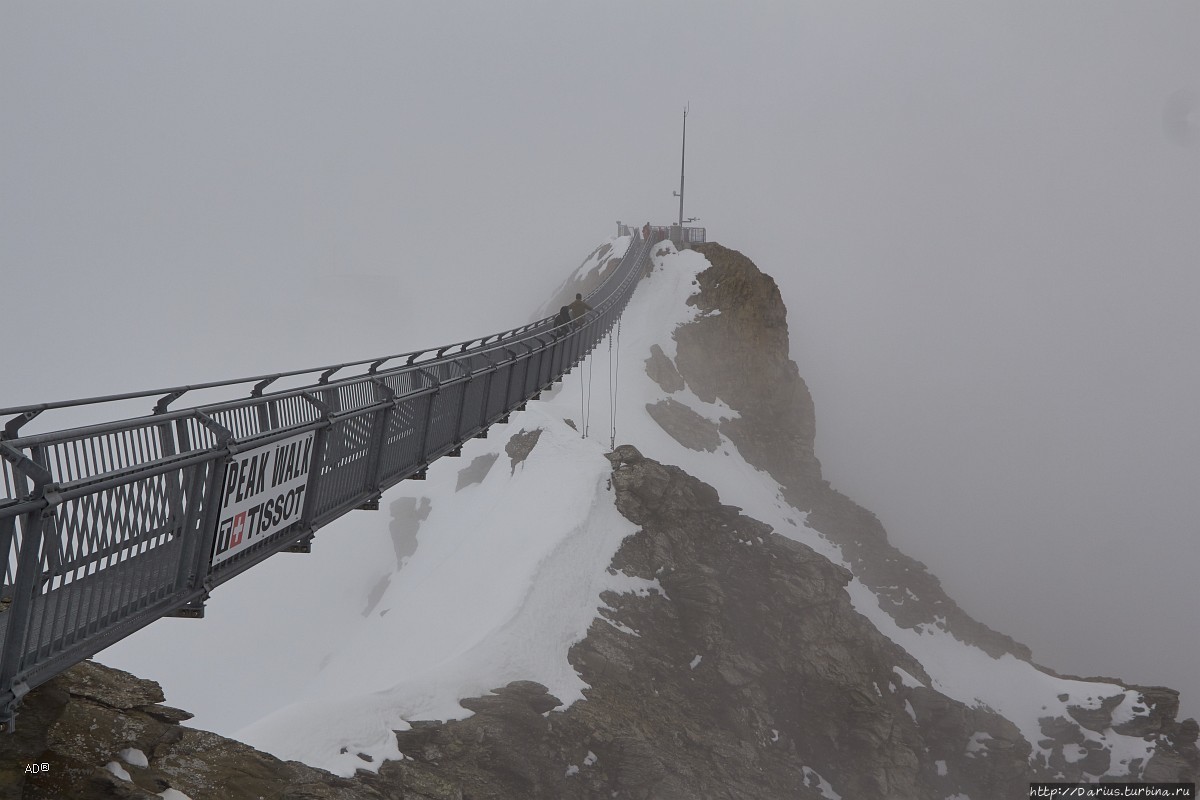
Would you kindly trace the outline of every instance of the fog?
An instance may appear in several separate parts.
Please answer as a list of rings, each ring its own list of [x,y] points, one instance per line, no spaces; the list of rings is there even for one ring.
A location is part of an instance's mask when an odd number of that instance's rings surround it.
[[[789,308],[793,352],[817,402],[818,455],[835,486],[878,514],[897,545],[926,563],[970,614],[1032,646],[1036,660],[1065,672],[1182,689],[1185,714],[1200,715],[1195,579],[1200,558],[1200,317],[1200,50],[1200,4],[1183,1],[1132,3],[482,3],[0,3],[0,289],[5,335],[0,354],[0,406],[285,370],[411,350],[520,324],[619,221],[662,224],[676,218],[681,110],[689,102],[686,214],[776,277]]]

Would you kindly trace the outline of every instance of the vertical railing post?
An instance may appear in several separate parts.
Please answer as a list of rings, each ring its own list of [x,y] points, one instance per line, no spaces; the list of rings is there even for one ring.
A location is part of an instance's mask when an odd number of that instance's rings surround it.
[[[537,364],[533,386],[533,395],[540,394],[545,385],[543,381],[543,376],[545,364],[546,348],[546,344],[540,335],[532,337],[538,341],[538,346],[535,351],[537,355]],[[527,388],[529,382],[527,380]]]
[[[41,531],[43,558],[47,569],[51,574],[58,575],[62,573],[63,545],[57,534],[58,528],[51,518],[49,525],[46,520],[52,517],[54,502],[51,502],[41,526]],[[40,497],[47,498],[47,487],[52,485],[53,478],[49,471],[49,460],[44,445],[36,445],[30,448],[30,455],[38,474],[34,479],[35,489]],[[47,527],[54,534],[47,535]]]
[[[225,475],[222,467],[229,454],[229,448],[235,442],[233,433],[204,413],[197,410],[194,415],[196,420],[212,432],[218,442],[208,463],[208,475],[198,465],[192,481],[192,495],[189,517],[198,520],[198,528],[193,531],[191,546],[185,541],[185,551],[181,556],[177,582],[187,587],[188,593],[201,589],[201,595],[174,612],[177,616],[199,618],[203,616],[204,605],[211,587],[208,582],[211,569],[211,557],[221,505],[220,499]]]
[[[260,432],[277,429],[278,425],[278,413],[274,401],[262,399],[264,390],[279,377],[277,376],[270,376],[255,384],[250,393],[250,397],[259,399],[256,409]]]
[[[24,659],[28,646],[28,635],[42,571],[43,529],[46,516],[53,512],[57,497],[50,473],[40,464],[6,442],[0,440],[0,456],[11,464],[15,487],[27,492],[24,501],[38,503],[35,507],[22,514],[21,542],[12,591],[12,605],[3,613],[9,616],[3,640],[0,644],[0,730],[12,731],[17,705],[30,688],[20,675],[24,670]]]
[[[316,432],[313,445],[313,453],[310,463],[310,475],[305,496],[305,505],[297,528],[308,532],[307,539],[311,540],[320,492],[325,476],[325,470],[329,447],[329,436],[333,426],[331,408],[308,392],[302,392],[301,396],[319,411],[324,423]]]
[[[526,351],[514,357],[508,387],[509,393],[506,397],[506,403],[512,403],[513,385],[518,364],[523,366],[524,371],[518,385],[516,394],[517,398],[515,408],[523,410],[524,406],[524,389],[528,374],[529,364],[528,356],[531,350],[524,341],[515,341],[512,345],[523,347]]]
[[[366,488],[374,494],[374,500],[368,500],[367,503],[375,502],[375,509],[381,492],[382,478],[380,472],[388,422],[396,407],[396,393],[382,379],[372,377],[371,381],[378,399],[389,404],[376,411],[374,416],[370,450],[368,454],[367,478],[368,484]]]
[[[505,347],[504,351],[508,354],[509,358],[507,374],[505,385],[503,406],[504,406],[506,416],[509,412],[509,407],[513,377],[516,367],[517,356],[512,349]]]
[[[424,422],[421,428],[418,452],[421,465],[427,465],[429,454],[427,450],[429,438],[429,432],[432,422],[434,407],[441,392],[441,381],[436,376],[424,369],[419,369],[418,373],[433,383],[434,390],[429,396]]]
[[[553,340],[548,342],[540,335],[536,336],[539,351],[538,366],[535,394],[540,394],[540,392],[547,388],[549,384],[548,378],[550,373],[548,361],[552,358],[553,354],[552,350]]]
[[[191,466],[180,475],[180,481],[188,483],[185,498],[186,513],[181,526],[182,543],[174,587],[176,591],[189,591],[201,585],[207,574],[209,552],[203,548],[206,537],[205,522],[210,516],[210,508],[220,505],[214,502],[221,489],[219,473],[221,458],[215,457],[209,461]]]
[[[206,488],[208,484],[208,476],[205,471],[217,472],[218,458],[192,467],[190,480],[182,472],[180,476],[180,486],[187,484],[183,495],[185,514],[181,529],[182,544],[175,586],[176,591],[185,591],[193,589],[200,584],[201,560],[207,560],[207,556],[203,551],[201,541],[204,534],[201,512],[206,511],[210,503],[206,502]],[[175,436],[180,452],[190,452],[192,448],[187,419],[182,417],[175,420]]]
[[[264,433],[273,429],[269,410],[270,402],[260,399],[255,405],[255,410],[260,433]]]
[[[572,332],[572,365],[576,366],[583,360],[583,336],[585,331],[582,326]]]
[[[325,460],[329,466],[327,475],[332,473],[338,463],[348,454],[349,446],[347,439],[347,430],[344,424],[336,426],[331,419],[332,415],[339,413],[342,409],[340,391],[336,386],[319,389],[319,395],[312,395],[306,392],[305,397],[311,401],[320,403],[326,421],[330,421],[331,425],[323,430]],[[320,486],[314,487],[310,484],[309,492],[315,497],[319,491]],[[320,479],[324,480],[323,476],[317,475]],[[320,433],[317,438],[322,438]]]
[[[4,559],[0,563],[0,592],[5,587],[15,583],[15,574],[10,574],[15,567],[9,563],[11,554],[16,541],[16,529],[17,515],[0,515],[0,559]],[[0,596],[0,602],[5,602],[4,598]]]
[[[549,389],[553,383],[553,339],[546,341],[539,336],[539,341],[542,347],[542,363],[539,373],[539,391]]]
[[[29,690],[29,685],[20,677],[27,648],[27,635],[32,619],[33,608],[41,572],[40,553],[42,546],[42,525],[47,509],[39,508],[25,514],[21,534],[21,552],[19,556],[11,606],[5,612],[9,617],[0,651],[0,730],[10,732],[14,729],[16,709],[21,699]]]
[[[456,360],[452,362],[458,369],[466,375],[466,380],[461,391],[457,393],[458,395],[457,409],[455,411],[454,435],[452,444],[458,449],[462,443],[462,425],[465,412],[467,394],[474,379],[470,371],[466,369]],[[452,451],[452,455],[457,455],[457,451]]]
[[[568,342],[564,336],[558,339],[555,346],[555,368],[556,380],[561,380],[566,371],[566,365],[568,353]]]
[[[492,384],[495,372],[495,364],[486,352],[479,353],[488,363],[482,397],[481,410],[479,424],[485,430],[489,423],[488,413],[489,409]]]
[[[184,489],[182,484],[184,477],[181,471],[177,476],[168,474],[163,476],[170,513],[170,520],[172,527],[178,526],[176,531],[171,532],[172,538],[183,531],[185,514],[183,496]],[[165,420],[155,424],[158,435],[161,456],[166,457],[176,456],[178,452],[175,439],[175,432],[170,422]]]

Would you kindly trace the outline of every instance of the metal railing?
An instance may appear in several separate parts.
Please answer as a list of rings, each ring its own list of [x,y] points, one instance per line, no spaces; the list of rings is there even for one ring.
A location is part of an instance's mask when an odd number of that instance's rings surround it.
[[[665,226],[649,226],[648,230],[644,227],[627,224],[617,221],[617,235],[639,237],[644,230],[649,234],[648,238],[652,241],[671,240],[677,247],[688,244],[698,244],[706,242],[706,228],[702,227],[686,226],[681,227],[676,224]]]
[[[556,327],[549,318],[512,330],[433,349],[296,372],[0,410],[0,417],[11,417],[0,436],[0,556],[4,557],[0,602],[0,724],[12,731],[18,702],[32,688],[164,615],[202,617],[204,601],[214,587],[281,551],[307,552],[315,531],[353,508],[377,508],[382,491],[407,478],[423,478],[426,467],[438,457],[457,454],[462,443],[519,410],[591,352],[621,315],[649,258],[652,243],[635,238],[619,268],[586,298],[594,310],[578,323]],[[143,398],[159,398],[149,416],[21,437],[19,428],[46,410]],[[178,410],[168,407],[190,390],[242,386],[249,396]],[[317,380],[298,388],[266,393],[267,386],[283,377],[307,375]],[[334,373],[352,369],[360,374],[333,380]]]
[[[706,229],[702,227],[682,226],[673,224],[668,226],[650,226],[650,241],[660,241],[669,240],[678,247],[689,244],[706,243]]]

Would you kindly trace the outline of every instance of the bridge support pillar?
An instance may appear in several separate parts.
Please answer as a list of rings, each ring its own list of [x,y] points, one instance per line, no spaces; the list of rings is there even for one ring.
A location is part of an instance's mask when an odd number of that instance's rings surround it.
[[[310,534],[284,548],[283,552],[306,554],[310,554],[313,536]]]
[[[22,698],[31,690],[27,682],[21,680],[14,682],[6,693],[6,697],[0,707],[0,732],[12,733],[15,729],[16,714]]]
[[[184,605],[165,615],[169,617],[188,619],[203,619],[205,615],[205,600],[197,600]]]

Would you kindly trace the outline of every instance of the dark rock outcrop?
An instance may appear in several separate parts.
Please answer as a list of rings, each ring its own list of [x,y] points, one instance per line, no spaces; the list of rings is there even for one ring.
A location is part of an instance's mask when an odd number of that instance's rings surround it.
[[[523,463],[536,446],[543,429],[538,428],[531,431],[522,430],[511,437],[505,447],[505,451],[510,459],[510,469],[513,474],[518,464]]]
[[[684,446],[697,451],[714,452],[721,441],[718,425],[701,415],[671,397],[653,404],[647,404],[646,409],[652,418],[673,438]]]
[[[706,313],[675,331],[677,346],[675,366],[692,391],[703,401],[721,400],[741,415],[723,422],[720,429],[754,465],[769,472],[784,486],[804,489],[820,481],[820,465],[814,453],[815,419],[812,397],[790,358],[786,309],[774,280],[757,269],[744,255],[714,243],[693,246],[713,265],[698,275],[699,290],[688,302]]]
[[[844,569],[721,502],[715,490],[678,469],[653,462],[627,444],[614,451],[612,484],[618,509],[641,529],[618,550],[611,568],[643,581],[647,591],[605,594],[603,615],[569,654],[588,686],[585,700],[563,711],[537,684],[515,684],[495,690],[495,696],[464,701],[477,715],[454,723],[423,723],[397,735],[406,760],[384,764],[378,778],[390,785],[438,787],[435,797],[526,798],[818,798],[823,780],[844,797],[929,798],[964,794],[978,799],[1024,796],[1029,782],[1099,767],[1109,753],[1093,745],[1084,757],[1069,763],[1060,745],[1050,763],[1030,762],[1031,748],[1012,723],[988,709],[971,707],[899,677],[897,667],[928,685],[924,669],[856,612],[843,588],[851,576]],[[1175,780],[1196,766],[1174,756],[1172,741],[1162,736],[1160,766]],[[1079,725],[1066,721],[1059,735],[1081,739]]]
[[[808,513],[808,523],[837,543],[859,579],[889,601],[887,610],[901,626],[939,625],[996,656],[1006,652],[1028,660],[1032,654],[1025,646],[971,618],[950,599],[925,565],[892,547],[878,518],[824,482],[814,450],[815,413],[811,396],[790,356],[786,309],[775,282],[744,255],[714,242],[693,247],[713,265],[698,275],[698,292],[688,300],[705,314],[675,331],[678,353],[674,364],[687,385],[703,400],[720,399],[740,414],[721,423],[720,431],[731,440],[749,463],[768,472],[781,486],[788,503]]]
[[[30,695],[20,730],[0,756],[11,777],[22,759],[50,763],[47,775],[25,778],[13,797],[145,797],[170,786],[197,800],[216,798],[405,798],[411,800],[579,800],[616,797],[664,800],[716,797],[752,800],[821,798],[823,784],[847,797],[917,799],[965,794],[977,800],[1023,796],[1030,781],[1080,777],[1108,768],[1109,751],[1086,740],[1084,732],[1112,727],[1112,703],[1041,722],[1051,758],[1039,762],[1012,723],[986,708],[969,707],[932,689],[924,668],[856,611],[845,589],[851,573],[724,503],[713,488],[624,444],[610,456],[616,507],[640,529],[622,543],[609,569],[634,579],[641,589],[603,594],[604,609],[568,657],[588,686],[585,699],[567,709],[540,684],[521,680],[461,703],[475,715],[455,722],[419,721],[395,735],[404,757],[347,780],[256,752],[244,745],[176,724],[188,715],[163,706],[157,685],[96,665],[82,664]],[[1141,775],[1163,781],[1195,778],[1195,727],[1174,723],[1171,693],[1147,688],[1143,699],[1163,712],[1146,718],[1158,750]],[[120,759],[129,747],[146,754],[144,768]],[[104,768],[109,761],[120,761],[128,782]]]
[[[685,385],[674,364],[658,344],[653,344],[651,348],[651,356],[645,360],[645,367],[647,375],[658,384],[664,392],[671,393],[682,390]]]
[[[91,662],[82,662],[31,692],[22,707],[16,733],[0,736],[0,800],[88,800],[106,798],[157,800],[166,789],[176,789],[194,800],[221,799],[236,800],[372,800],[401,796],[379,791],[356,780],[343,779],[298,763],[282,761],[233,740],[179,725],[192,714],[162,705],[163,695],[158,684]]]

